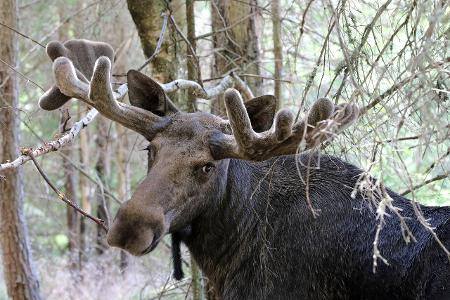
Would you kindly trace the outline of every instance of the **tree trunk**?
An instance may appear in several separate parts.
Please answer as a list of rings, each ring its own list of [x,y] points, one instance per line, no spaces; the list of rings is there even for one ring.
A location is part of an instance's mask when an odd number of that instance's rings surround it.
[[[213,32],[218,32],[213,37],[213,46],[216,50],[214,56],[213,77],[221,76],[232,70],[237,70],[242,73],[249,73],[257,75],[261,75],[260,66],[260,61],[259,36],[261,36],[259,21],[261,17],[257,3],[257,0],[245,0],[241,1],[225,0],[211,0],[211,11]],[[255,95],[261,95],[262,91],[262,79],[253,77],[245,80]],[[223,114],[225,110],[223,103],[223,98],[213,102],[213,113],[218,114]]]
[[[38,281],[33,267],[23,207],[23,192],[21,168],[9,170],[1,174],[7,178],[0,180],[0,243],[7,289],[9,297],[14,300],[31,299],[41,299]],[[5,64],[0,64],[0,161],[11,161],[18,156],[19,139],[18,92],[16,74],[10,71]],[[15,67],[17,63],[17,46],[14,33],[3,26],[0,30],[0,58]],[[17,6],[15,0],[1,0],[0,5],[0,20],[12,28],[17,28]]]
[[[186,24],[183,0],[174,0],[170,1],[158,0],[127,0],[128,8],[137,29],[143,49],[144,55],[148,58],[155,52],[159,38],[163,25],[163,14],[173,10],[173,15],[179,27],[183,30]],[[180,64],[180,60],[185,58],[185,46],[180,43],[173,43],[181,38],[168,21],[166,29],[164,41],[157,56],[152,60],[150,64],[152,78],[162,83],[173,81],[179,77],[178,71]],[[175,103],[184,105],[185,97],[179,97],[180,93],[176,93],[170,97]]]
[[[163,23],[163,19],[162,14],[168,11],[168,6],[163,0],[128,0],[127,2],[129,11],[136,26],[141,42],[144,54],[148,59],[155,51]],[[176,62],[174,59],[174,53],[173,49],[169,49],[170,41],[167,35],[169,30],[167,30],[165,38],[158,55],[154,58],[149,66],[152,68],[152,74],[153,78],[162,83],[174,80],[176,73]]]
[[[283,65],[281,33],[280,7],[279,0],[272,0],[271,4],[272,10],[273,39],[274,51],[274,57],[275,67],[274,78],[279,80],[275,80],[274,85],[274,93],[277,100],[277,110],[281,108],[282,104],[281,83],[282,71]]]
[[[187,37],[194,51],[196,51],[195,18],[195,0],[187,0],[186,3]],[[196,262],[191,255],[191,261],[192,287],[192,300],[199,300],[203,299],[202,274]],[[197,67],[193,58],[186,60],[187,65],[188,79],[196,81],[195,80],[197,76]],[[188,96],[188,112],[194,112],[197,110],[196,105],[196,97],[190,93]]]

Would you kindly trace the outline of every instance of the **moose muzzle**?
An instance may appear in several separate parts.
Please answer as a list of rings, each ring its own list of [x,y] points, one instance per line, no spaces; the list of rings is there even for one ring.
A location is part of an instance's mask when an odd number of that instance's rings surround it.
[[[123,249],[136,256],[142,256],[152,251],[157,245],[164,235],[166,231],[164,219],[164,215],[162,208],[154,207],[150,209],[143,208],[132,201],[127,201],[120,208],[111,226],[107,235],[107,241],[110,246]]]

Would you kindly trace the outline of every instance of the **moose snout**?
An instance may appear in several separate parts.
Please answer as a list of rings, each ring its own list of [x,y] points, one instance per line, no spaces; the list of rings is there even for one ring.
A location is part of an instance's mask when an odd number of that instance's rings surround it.
[[[152,251],[158,244],[164,233],[164,217],[154,213],[149,213],[145,214],[145,210],[138,211],[138,213],[126,205],[123,206],[118,212],[107,234],[107,241],[110,246],[120,248],[136,256],[142,256]]]

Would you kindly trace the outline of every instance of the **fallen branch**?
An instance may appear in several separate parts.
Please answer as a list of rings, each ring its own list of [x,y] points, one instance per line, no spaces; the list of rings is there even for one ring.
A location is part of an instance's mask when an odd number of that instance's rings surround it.
[[[54,186],[36,160],[31,149],[23,149],[22,151],[23,155],[27,156],[32,160],[38,171],[47,183],[55,192],[61,200],[81,214],[85,217],[89,218],[90,219],[107,232],[108,232],[108,229],[104,223],[104,220],[95,217],[91,215],[82,209],[75,203],[69,199],[60,191]]]

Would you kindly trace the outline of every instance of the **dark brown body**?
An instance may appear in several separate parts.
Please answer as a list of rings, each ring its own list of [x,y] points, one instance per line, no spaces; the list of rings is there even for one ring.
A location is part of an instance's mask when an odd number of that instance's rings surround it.
[[[305,187],[297,172],[294,156],[286,156],[259,163],[251,163],[239,160],[230,160],[222,178],[218,181],[208,205],[192,222],[192,234],[184,241],[208,278],[212,280],[223,299],[450,299],[450,267],[449,260],[428,231],[416,220],[410,201],[390,191],[395,206],[400,208],[417,241],[406,244],[402,236],[398,217],[391,214],[381,232],[379,246],[381,253],[389,262],[388,266],[379,261],[376,273],[372,273],[373,259],[373,243],[378,222],[373,206],[359,194],[352,200],[351,193],[361,171],[355,167],[332,157],[321,156],[320,168],[310,170],[310,193],[314,208],[320,209],[319,217],[314,218],[306,202]],[[450,248],[450,207],[421,207],[424,215],[428,218],[445,245]],[[299,159],[307,165],[308,156],[302,155]],[[300,167],[301,173],[306,177],[306,168]]]

